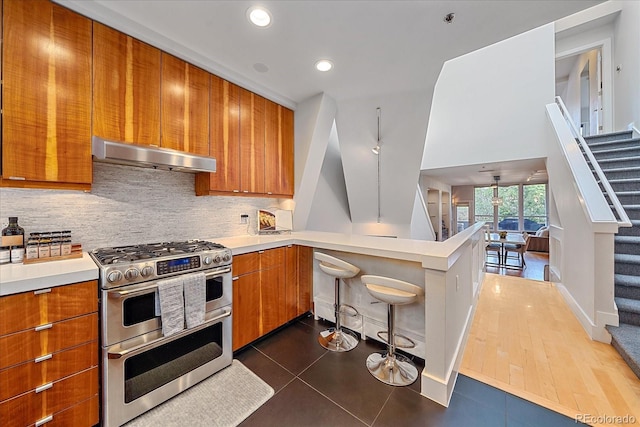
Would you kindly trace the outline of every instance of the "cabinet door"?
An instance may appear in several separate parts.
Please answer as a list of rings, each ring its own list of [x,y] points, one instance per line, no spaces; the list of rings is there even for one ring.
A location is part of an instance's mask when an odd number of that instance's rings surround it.
[[[239,87],[216,76],[212,76],[211,105],[211,127],[210,148],[211,156],[216,159],[216,173],[208,174],[210,177],[209,190],[240,192],[240,94]]]
[[[265,193],[265,172],[264,167],[265,161],[264,144],[265,128],[264,124],[265,112],[265,98],[259,96],[251,92],[241,88],[240,91],[240,159],[241,191],[244,193]]]
[[[282,313],[283,315],[282,323],[285,323],[297,317],[298,313],[298,246],[289,245],[285,249],[285,295],[283,309]]]
[[[293,196],[294,176],[294,151],[293,128],[293,111],[266,99],[265,120],[265,190],[267,194]]]
[[[313,267],[313,248],[304,246],[298,246],[298,269],[297,274],[298,286],[297,290],[298,294],[297,315],[301,315],[312,310]]]
[[[286,291],[285,274],[285,268],[286,248],[282,247],[263,251],[260,254],[261,280],[260,284],[261,300],[261,336],[284,324],[288,319],[284,319]]]
[[[163,147],[205,156],[209,156],[209,116],[210,74],[182,60],[163,52],[162,57],[161,92],[161,146]]]
[[[260,335],[260,271],[254,271],[256,272],[234,277],[233,287],[232,339],[233,343],[232,347],[234,351],[257,339]]]
[[[93,27],[93,65],[94,69],[93,98],[93,133],[98,136],[117,141],[147,145],[160,146],[160,65],[161,55],[160,50],[95,21]]]
[[[91,73],[92,25],[89,19],[46,0],[4,0],[3,80],[3,129],[2,146],[3,178],[44,182],[90,184],[92,180],[91,135]]]

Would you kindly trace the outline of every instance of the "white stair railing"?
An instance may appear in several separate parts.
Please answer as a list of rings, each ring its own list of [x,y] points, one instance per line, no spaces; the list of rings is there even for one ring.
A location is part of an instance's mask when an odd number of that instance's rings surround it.
[[[580,146],[589,160],[597,175],[599,180],[616,212],[617,216],[618,225],[622,227],[631,227],[632,223],[605,175],[586,142],[578,130],[565,105],[561,98],[558,95],[555,99],[556,103],[559,107],[562,114],[575,138],[579,141]]]

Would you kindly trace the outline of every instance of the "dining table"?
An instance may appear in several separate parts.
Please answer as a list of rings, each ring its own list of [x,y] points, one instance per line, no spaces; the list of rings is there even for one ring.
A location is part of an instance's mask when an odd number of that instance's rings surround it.
[[[525,240],[524,236],[520,233],[507,233],[505,237],[501,237],[499,233],[493,232],[489,234],[489,243],[500,243],[501,247],[500,266],[507,268],[511,268],[522,269],[522,266],[516,265],[511,265],[507,264],[505,248],[505,244],[521,245],[525,245]]]

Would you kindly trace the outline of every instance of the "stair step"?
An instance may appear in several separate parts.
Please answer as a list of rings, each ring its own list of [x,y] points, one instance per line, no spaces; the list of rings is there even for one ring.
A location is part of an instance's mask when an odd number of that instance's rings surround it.
[[[610,148],[599,150],[592,150],[592,153],[598,161],[606,159],[614,158],[627,157],[638,156],[640,153],[640,145],[636,144],[637,145],[620,147]]]
[[[632,191],[636,189],[636,188],[640,188],[640,177],[635,178],[619,179],[610,179],[608,180],[612,188],[616,193],[626,191]]]
[[[635,287],[639,287],[640,289],[640,276],[633,276],[629,275],[615,274],[614,279],[614,281],[616,285],[620,284],[621,285]]]
[[[607,141],[625,139],[631,139],[633,134],[632,130],[625,130],[619,131],[603,134],[593,135],[583,137],[588,144],[598,143],[603,141]]]
[[[624,236],[616,235],[614,238],[615,243],[635,244],[639,244],[640,246],[640,236]]]
[[[640,250],[640,236],[624,235],[618,235],[620,234],[614,236],[615,253],[622,254],[637,254]]]
[[[602,169],[610,165],[614,165],[619,168],[623,168],[627,169],[637,167],[635,166],[640,166],[640,156],[624,156],[620,157],[608,158],[597,159]]]
[[[605,148],[614,148],[625,147],[631,145],[640,145],[640,138],[624,138],[622,139],[615,139],[604,141],[595,142],[591,142],[587,141],[587,144],[591,150],[599,150]]]
[[[640,300],[640,276],[625,275],[619,274],[614,274],[615,292],[615,297],[625,298],[637,300]]]
[[[615,297],[615,301],[619,311],[624,311],[640,315],[640,300],[625,298]]]
[[[622,323],[618,327],[607,325],[606,328],[612,336],[612,345],[621,355],[625,361],[636,375],[640,379],[640,341],[638,338],[640,335],[640,326],[631,325]]]
[[[620,236],[640,236],[640,220],[637,220],[631,219],[632,226],[630,227],[619,227],[617,235]]]
[[[619,179],[635,179],[640,177],[640,167],[611,167],[612,165],[607,165],[610,167],[601,167],[604,173],[608,180]]]
[[[619,262],[629,264],[640,264],[640,255],[628,254],[614,254],[614,258],[616,262]]]

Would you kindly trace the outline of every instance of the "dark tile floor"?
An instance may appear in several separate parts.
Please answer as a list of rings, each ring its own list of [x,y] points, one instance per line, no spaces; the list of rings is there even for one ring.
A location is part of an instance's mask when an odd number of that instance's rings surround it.
[[[449,408],[445,408],[420,395],[420,379],[409,387],[393,387],[380,382],[371,376],[364,365],[369,353],[382,349],[382,345],[372,340],[361,341],[355,349],[346,353],[328,352],[317,343],[317,334],[329,324],[306,316],[286,326],[256,343],[237,352],[234,356],[274,388],[275,395],[242,423],[241,427],[264,426],[292,427],[303,426],[404,426],[491,426],[576,426],[574,420],[459,374]],[[417,359],[420,371],[425,365]]]

